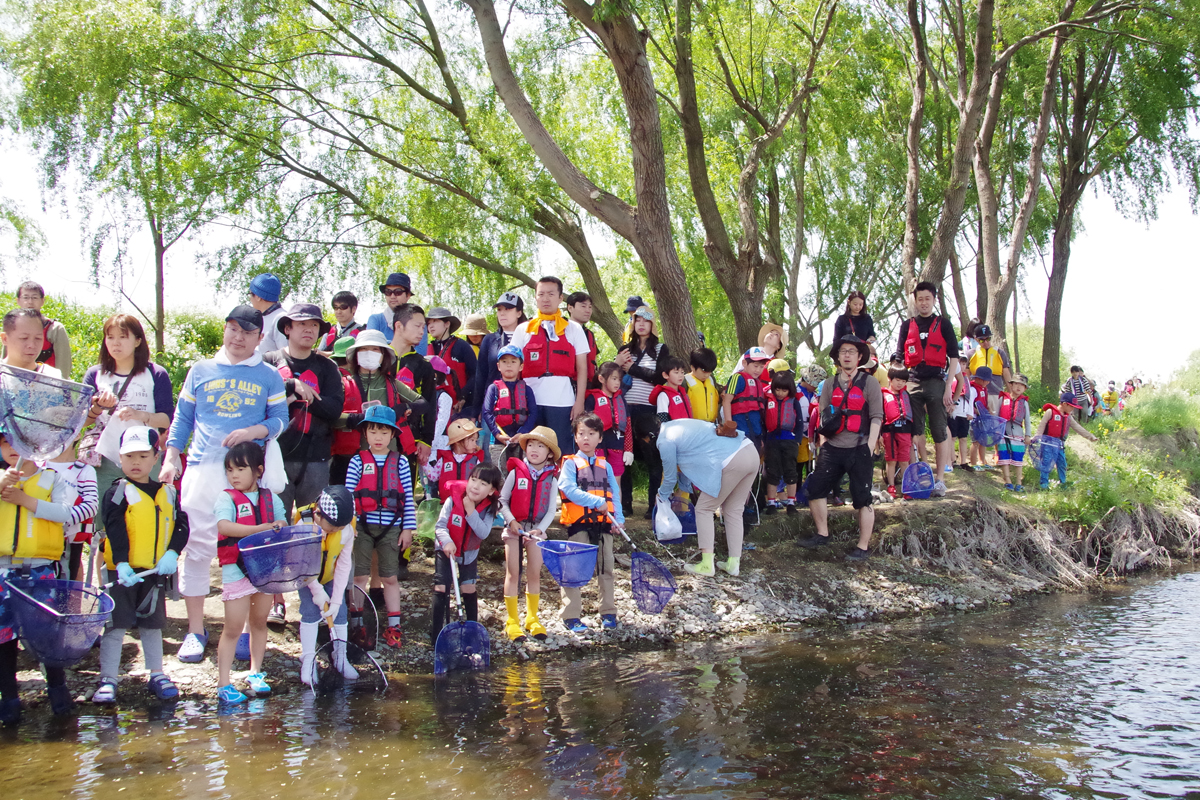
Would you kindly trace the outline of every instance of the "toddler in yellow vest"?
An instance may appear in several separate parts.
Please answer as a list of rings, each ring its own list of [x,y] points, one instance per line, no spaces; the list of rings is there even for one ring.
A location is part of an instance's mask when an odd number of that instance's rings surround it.
[[[348,628],[345,592],[351,580],[356,528],[353,497],[346,487],[337,485],[324,488],[313,506],[296,510],[301,520],[311,514],[311,521],[319,527],[324,535],[321,570],[319,576],[299,590],[300,605],[301,681],[311,687],[318,681],[315,660],[320,620],[331,620],[331,636],[334,640],[333,664],[347,680],[357,680],[358,672],[345,656]]]

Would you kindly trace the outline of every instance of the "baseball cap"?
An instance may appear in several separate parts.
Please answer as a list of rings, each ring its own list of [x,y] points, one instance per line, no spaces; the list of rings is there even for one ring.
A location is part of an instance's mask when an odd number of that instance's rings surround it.
[[[263,325],[263,316],[258,310],[247,304],[236,306],[227,316],[224,321],[235,321],[244,331],[257,331],[262,329]]]
[[[504,356],[513,356],[515,357],[523,362],[523,352],[519,346],[509,344],[499,350],[497,354],[497,361]]]
[[[349,491],[342,485],[327,486],[321,493],[317,501],[317,506],[321,513],[333,525],[337,527],[344,527],[350,524],[354,517],[354,503],[353,498]]]
[[[760,347],[753,347],[746,351],[744,358],[747,361],[771,361],[773,357]]]
[[[1075,408],[1082,408],[1078,405],[1076,396],[1070,392],[1063,392],[1060,396],[1060,403],[1068,405]]]
[[[132,426],[124,431],[121,436],[119,453],[124,454],[156,450],[159,439],[159,434],[157,430],[144,426]]]
[[[518,295],[512,292],[505,292],[498,298],[492,307],[509,306],[523,311],[524,305],[523,299]]]

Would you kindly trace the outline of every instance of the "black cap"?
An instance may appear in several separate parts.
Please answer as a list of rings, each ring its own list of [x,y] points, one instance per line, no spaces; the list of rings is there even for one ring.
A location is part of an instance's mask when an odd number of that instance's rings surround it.
[[[403,273],[390,273],[385,282],[379,285],[379,291],[382,292],[388,286],[399,286],[411,291],[411,282],[409,276]]]
[[[323,516],[333,525],[337,527],[344,527],[350,524],[354,517],[354,500],[350,492],[343,485],[333,485],[325,488],[321,493],[317,501],[317,506]]]
[[[975,339],[991,338],[993,334],[991,328],[986,324],[981,324],[975,329],[974,336]]]
[[[647,305],[646,304],[641,296],[630,296],[627,300],[627,302],[624,313],[631,314],[636,311],[639,307]]]
[[[229,313],[225,319],[226,322],[231,321],[237,322],[242,329],[247,331],[256,330],[262,330],[264,321],[261,312],[249,305],[244,304],[236,307]]]

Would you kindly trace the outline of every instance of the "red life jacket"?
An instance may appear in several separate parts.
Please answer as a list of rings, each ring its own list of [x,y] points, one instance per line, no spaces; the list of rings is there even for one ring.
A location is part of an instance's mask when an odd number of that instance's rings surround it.
[[[661,395],[666,395],[668,399],[668,412],[671,420],[691,418],[691,407],[690,400],[685,390],[681,388],[663,385],[654,387],[650,394],[649,401],[651,405],[656,406],[657,398]]]
[[[36,360],[37,362],[46,364],[49,366],[55,366],[55,358],[54,347],[48,337],[48,332],[54,320],[48,318],[44,318],[43,325],[43,347]]]
[[[245,493],[234,489],[224,489],[230,495],[235,507],[235,523],[243,525],[258,525],[274,521],[274,507],[270,490],[260,486],[257,506],[251,502]],[[241,564],[239,547],[240,537],[219,536],[217,544],[218,561],[220,565]]]
[[[467,525],[464,498],[467,482],[463,480],[449,482],[446,488],[446,494],[441,496],[448,498],[452,501],[451,512],[448,527],[449,534],[456,548],[456,557],[461,557],[463,553],[480,549],[481,541]],[[476,511],[481,514],[486,512],[494,501],[494,496],[490,496],[476,507]]]
[[[1007,421],[1020,423],[1024,419],[1024,415],[1020,411],[1021,407],[1020,400],[1028,400],[1027,395],[1020,395],[1014,398],[1008,392],[1000,392],[1000,399],[999,416]]]
[[[768,432],[784,431],[789,432],[794,432],[798,416],[795,396],[781,401],[772,393],[767,396],[765,414],[765,427]]]
[[[947,347],[946,341],[940,330],[941,316],[935,316],[927,333],[926,341],[922,345],[917,319],[913,318],[908,321],[908,331],[905,343],[904,363],[907,368],[911,368],[923,364],[939,368],[945,368],[948,362]]]
[[[339,336],[337,332],[339,327],[335,323],[322,339],[320,347],[318,349],[322,351],[332,351],[335,343],[337,339],[347,336],[354,338],[362,331],[366,329],[366,326],[355,322],[343,333]]]
[[[438,484],[438,496],[444,500],[449,495],[445,494],[447,485],[455,481],[461,481],[465,483],[475,465],[484,461],[484,452],[482,449],[468,456],[460,463],[455,458],[455,454],[450,450],[438,450],[439,469]]]
[[[731,414],[735,416],[756,411],[761,412],[765,409],[766,396],[769,391],[770,381],[751,378],[746,374],[738,372],[735,377],[740,375],[743,381],[743,389],[734,396],[731,402]]]
[[[836,376],[831,378],[834,382],[830,404],[831,408],[843,408],[843,413],[837,433],[845,431],[865,435],[867,431],[867,404],[859,377],[867,380],[871,377],[866,373],[860,373],[852,382],[848,393],[841,388]]]
[[[395,411],[398,431],[397,437],[399,450],[408,457],[416,454],[416,441],[408,421],[408,404],[398,397],[398,393],[392,380],[387,380],[385,384],[386,400],[387,405]],[[365,393],[360,376],[356,376],[352,382],[355,396],[358,400],[358,414],[363,410],[362,397]],[[354,451],[359,450],[361,443],[361,434],[355,430]],[[350,390],[345,396],[350,397]],[[409,377],[411,381],[411,371]]]
[[[582,326],[589,344],[589,352],[587,358],[587,385],[592,385],[595,379],[597,370],[598,347],[594,333],[588,327]]]
[[[346,429],[334,429],[332,433],[331,454],[342,456],[351,455],[359,449],[361,440],[361,434],[357,429],[350,428]],[[340,370],[344,392],[343,414],[350,414],[362,413],[363,408],[361,395],[355,382],[345,370]]]
[[[526,379],[548,376],[558,376],[572,378],[576,378],[576,354],[574,346],[568,341],[566,331],[555,341],[550,341],[544,326],[540,323],[523,348],[522,377]]]
[[[354,492],[356,515],[363,515],[369,512],[382,511],[390,512],[393,517],[392,524],[399,520],[404,504],[405,497],[400,475],[400,469],[408,469],[408,463],[401,464],[400,455],[395,452],[388,452],[380,474],[380,468],[373,454],[365,449],[358,454],[362,463],[361,476]]]
[[[973,384],[972,385],[976,392],[977,396],[975,401],[977,405],[984,412],[990,414],[990,409],[988,401],[990,396],[989,387],[986,385],[982,387]]]
[[[430,340],[429,345],[429,355],[439,356],[446,363],[455,379],[451,392],[453,398],[457,399],[462,387],[467,386],[467,365],[455,359],[454,354],[455,344],[464,341],[455,336],[450,336],[443,340]]]
[[[501,428],[506,428],[512,425],[522,426],[529,416],[528,398],[524,381],[519,379],[511,389],[504,380],[496,380],[493,385],[497,388],[496,402],[492,411],[496,424]]]
[[[628,413],[626,403],[623,395],[619,393],[610,397],[601,389],[588,390],[587,395],[593,398],[594,412],[599,416],[603,423],[605,432],[615,429],[624,435],[628,420]]]
[[[507,460],[508,471],[515,474],[513,487],[509,502],[509,508],[518,522],[532,524],[541,520],[549,510],[554,500],[553,494],[550,490],[552,481],[557,475],[557,469],[552,466],[535,478],[529,466],[524,459],[514,457]]]
[[[295,402],[289,405],[290,427],[302,433],[307,433],[311,432],[313,418],[307,403]],[[284,357],[282,355],[277,369],[284,381],[293,380],[302,382],[319,391],[319,379],[312,370],[307,370],[298,376],[293,374]]]
[[[906,390],[902,389],[897,393],[889,388],[884,388],[882,392],[884,407],[884,425],[890,425],[902,419],[912,421],[912,409],[910,399]]]
[[[1061,411],[1058,407],[1052,404],[1045,404],[1042,410],[1051,414],[1045,429],[1045,435],[1054,438],[1065,439],[1069,428],[1068,418]]]

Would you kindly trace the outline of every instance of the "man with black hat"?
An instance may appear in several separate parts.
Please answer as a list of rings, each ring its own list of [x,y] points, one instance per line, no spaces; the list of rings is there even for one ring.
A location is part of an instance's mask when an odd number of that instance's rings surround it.
[[[286,343],[286,339],[278,331],[276,324],[283,313],[283,308],[279,301],[282,289],[281,279],[270,273],[261,273],[251,280],[248,294],[249,304],[263,315],[262,340],[257,351],[261,355],[282,348]]]
[[[456,395],[454,402],[454,411],[458,412],[465,407],[471,407],[477,363],[477,358],[471,346],[464,340],[453,335],[461,325],[460,319],[447,309],[441,306],[428,311],[426,325],[429,333],[428,352],[441,358],[450,369],[453,377]]]
[[[340,417],[344,403],[344,388],[339,370],[329,358],[313,351],[317,341],[331,328],[316,304],[296,303],[277,321],[278,328],[287,339],[287,347],[265,355],[264,360],[277,368],[284,380],[289,406],[289,426],[278,439],[289,483],[279,496],[289,516],[293,508],[310,505],[328,483],[332,438],[332,426]]]
[[[874,522],[872,483],[875,450],[883,420],[883,399],[879,383],[861,368],[872,356],[866,342],[851,334],[846,334],[836,343],[830,353],[838,365],[837,373],[824,383],[819,400],[821,433],[824,439],[816,464],[806,484],[816,533],[798,543],[805,548],[816,549],[829,543],[827,497],[837,489],[843,475],[848,475],[851,498],[858,517],[859,535],[857,547],[846,556],[848,560],[862,561],[868,558]]]
[[[188,448],[188,468],[181,484],[180,503],[189,516],[190,534],[181,562],[179,588],[186,601],[189,631],[180,647],[179,659],[194,663],[202,660],[208,635],[204,628],[203,604],[210,587],[210,567],[217,550],[217,521],[214,511],[215,499],[227,486],[223,462],[226,451],[235,444],[252,440],[264,445],[282,432],[288,421],[285,386],[279,373],[255,352],[263,337],[263,314],[247,304],[235,308],[226,318],[222,347],[213,358],[199,361],[190,368],[182,386],[170,430],[159,481],[170,484],[181,473],[181,451]],[[277,492],[283,486],[267,483],[267,487]]]
[[[388,342],[392,342],[393,330],[392,326],[395,310],[400,306],[410,302],[413,296],[411,286],[411,281],[408,275],[398,272],[394,272],[389,275],[383,284],[379,285],[379,290],[384,297],[387,307],[383,312],[378,312],[370,315],[366,324],[366,328],[382,332]],[[427,354],[427,343],[423,338],[415,349],[417,353],[423,356]]]

